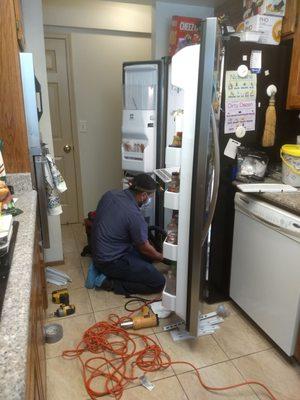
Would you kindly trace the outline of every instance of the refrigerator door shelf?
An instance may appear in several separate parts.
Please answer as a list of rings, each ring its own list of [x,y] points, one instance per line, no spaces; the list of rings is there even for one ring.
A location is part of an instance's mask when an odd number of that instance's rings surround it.
[[[166,162],[166,167],[180,167],[181,161],[181,148],[171,147],[167,147],[166,150],[166,157],[165,164]]]
[[[171,192],[167,190],[164,195],[164,207],[168,209],[175,210],[179,210],[180,198],[180,193],[177,193]]]
[[[167,260],[177,261],[177,259],[178,245],[172,244],[165,241],[164,240],[163,247],[163,252],[164,258],[169,259]]]
[[[162,306],[166,309],[171,311],[175,311],[176,309],[176,295],[171,294],[165,291],[163,291],[162,298]]]

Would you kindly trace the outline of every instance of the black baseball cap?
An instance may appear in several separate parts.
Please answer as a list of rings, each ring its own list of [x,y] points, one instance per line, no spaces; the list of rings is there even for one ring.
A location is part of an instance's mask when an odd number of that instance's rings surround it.
[[[144,173],[137,175],[133,178],[131,188],[134,190],[141,192],[151,193],[155,192],[157,188],[157,184],[155,180],[149,175],[145,173]]]

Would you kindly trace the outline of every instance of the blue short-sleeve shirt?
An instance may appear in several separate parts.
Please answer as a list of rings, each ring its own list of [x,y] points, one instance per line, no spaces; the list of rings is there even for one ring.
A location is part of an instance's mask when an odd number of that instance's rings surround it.
[[[92,230],[92,246],[93,258],[96,263],[107,262],[115,260],[121,257],[133,249],[134,246],[145,243],[148,239],[148,227],[134,196],[134,193],[128,189],[124,190],[115,190],[106,192],[99,202],[96,213],[96,217],[93,223]]]

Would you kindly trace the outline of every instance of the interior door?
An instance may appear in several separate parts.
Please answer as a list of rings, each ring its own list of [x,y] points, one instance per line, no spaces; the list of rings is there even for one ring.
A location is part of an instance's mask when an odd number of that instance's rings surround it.
[[[62,224],[78,222],[78,204],[76,180],[74,153],[74,147],[72,133],[69,81],[67,62],[66,39],[62,38],[45,38],[46,60],[49,100],[52,130],[54,147],[55,161],[67,184],[68,190],[60,195],[63,212],[61,219]]]

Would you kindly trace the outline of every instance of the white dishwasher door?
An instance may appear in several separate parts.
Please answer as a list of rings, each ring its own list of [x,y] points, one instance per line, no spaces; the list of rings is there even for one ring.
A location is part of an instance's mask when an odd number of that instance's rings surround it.
[[[296,337],[298,331],[300,307],[299,303],[300,293],[300,245],[299,241],[281,233],[279,228],[274,225],[263,222],[253,216],[236,208],[234,230],[231,276],[230,293],[231,298],[258,324],[285,353],[291,356],[294,352]],[[279,214],[280,221],[284,224],[283,216]],[[272,222],[276,222],[276,218],[271,218]],[[296,227],[299,222],[292,224]],[[294,218],[299,221],[299,217]]]

